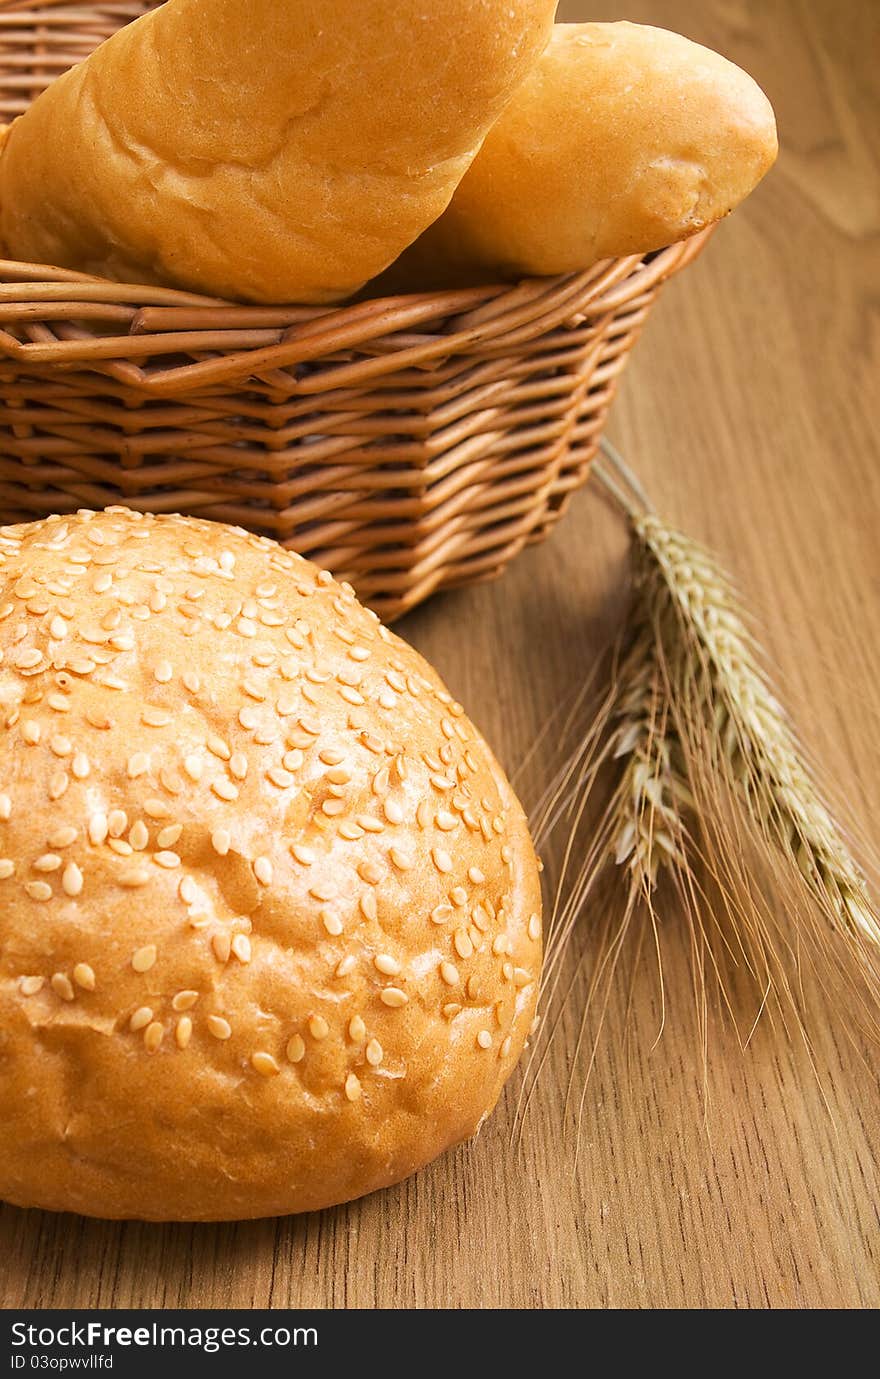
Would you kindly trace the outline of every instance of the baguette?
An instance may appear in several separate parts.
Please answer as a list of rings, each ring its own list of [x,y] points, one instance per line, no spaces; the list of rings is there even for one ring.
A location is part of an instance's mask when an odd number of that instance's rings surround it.
[[[444,214],[391,269],[389,286],[438,285],[497,277],[540,276],[581,271],[602,258],[650,252],[690,236],[726,215],[752,190],[777,157],[777,137],[772,107],[753,79],[723,57],[676,34],[632,23],[557,25],[548,48],[492,130]]]
[[[549,39],[556,0],[248,0],[167,0],[166,4],[121,30],[81,64],[58,79],[10,129],[0,156],[0,239],[9,257],[74,268],[119,280],[166,283],[223,297],[259,302],[324,302],[346,297],[381,270],[442,212],[489,128]]]

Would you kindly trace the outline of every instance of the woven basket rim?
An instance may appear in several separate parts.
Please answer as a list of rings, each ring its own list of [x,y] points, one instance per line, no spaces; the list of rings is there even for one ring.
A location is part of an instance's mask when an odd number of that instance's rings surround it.
[[[483,351],[502,338],[507,349],[574,321],[609,317],[623,307],[637,309],[663,282],[698,255],[715,227],[650,255],[604,260],[577,274],[347,301],[330,306],[252,306],[154,285],[130,284],[46,265],[0,259],[0,357],[21,367],[94,368],[152,396],[167,396],[240,381],[247,376],[307,365],[311,360],[341,357],[333,372],[333,388],[361,385],[388,372],[390,361],[382,352],[385,340],[396,364],[421,368],[478,347]],[[191,359],[182,365],[173,360],[183,352]]]

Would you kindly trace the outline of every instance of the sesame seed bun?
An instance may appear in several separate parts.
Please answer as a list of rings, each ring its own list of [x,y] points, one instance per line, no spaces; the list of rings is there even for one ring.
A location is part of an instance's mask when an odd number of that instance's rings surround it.
[[[210,522],[110,510],[0,529],[0,1195],[17,1204],[117,1218],[212,1220],[297,1212],[344,1201],[399,1180],[479,1128],[518,1058],[533,1018],[541,960],[539,871],[522,810],[487,745],[428,665],[327,574],[268,540]]]

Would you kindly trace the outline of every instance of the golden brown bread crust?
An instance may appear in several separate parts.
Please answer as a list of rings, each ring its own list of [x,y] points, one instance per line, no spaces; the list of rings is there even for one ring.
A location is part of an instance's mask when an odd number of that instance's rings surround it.
[[[672,32],[631,23],[556,25],[551,43],[487,138],[444,214],[389,271],[389,285],[408,286],[484,279],[494,276],[549,275],[580,271],[602,258],[649,252],[692,235],[729,213],[754,187],[776,159],[777,145],[773,108],[754,81],[728,60]]]
[[[117,509],[0,530],[0,1195],[15,1203],[110,1217],[222,1219],[302,1211],[349,1199],[398,1180],[478,1128],[516,1062],[533,1019],[541,956],[538,870],[523,814],[490,750],[429,666],[330,577],[271,542],[221,525],[175,517],[145,518]]]
[[[0,236],[8,256],[71,267],[126,281],[160,281],[219,296],[266,302],[324,302],[347,296],[391,262],[443,210],[488,129],[548,40],[556,0],[297,0],[296,4],[267,0],[172,0],[116,34],[85,62],[56,81],[12,127],[0,160]]]

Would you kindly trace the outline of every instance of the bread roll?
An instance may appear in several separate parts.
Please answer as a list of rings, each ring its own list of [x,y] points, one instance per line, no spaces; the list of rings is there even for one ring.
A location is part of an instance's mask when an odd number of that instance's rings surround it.
[[[443,210],[486,133],[548,40],[556,0],[213,0],[167,0],[166,4],[122,30],[49,88],[11,128],[0,162],[0,234],[7,256],[79,269],[121,280],[166,283],[221,296],[258,302],[325,302],[347,296],[384,268]]]
[[[390,273],[398,285],[452,282],[506,276],[542,276],[579,271],[606,257],[646,253],[690,236],[729,213],[755,186],[776,158],[777,140],[772,106],[752,78],[721,56],[674,33],[624,22],[556,26],[550,45],[492,131],[442,217],[419,240]]]
[[[19,1204],[111,1217],[202,1220],[253,1217],[319,1208],[397,1181],[479,1128],[517,1060],[533,1019],[541,959],[539,878],[523,812],[488,747],[430,667],[324,572],[264,539],[213,523],[112,510],[0,529],[0,1084],[0,1196]]]

